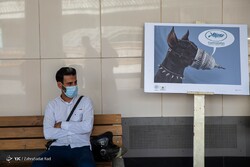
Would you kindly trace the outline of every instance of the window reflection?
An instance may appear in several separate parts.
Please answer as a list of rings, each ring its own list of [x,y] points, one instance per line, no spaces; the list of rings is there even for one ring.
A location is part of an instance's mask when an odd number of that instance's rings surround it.
[[[150,0],[141,0],[127,1],[109,0],[104,0],[100,2],[102,2],[102,6],[105,7],[103,10],[104,13],[123,12],[134,11],[146,10],[159,9],[159,4],[154,1]]]
[[[92,29],[84,28],[82,29],[76,29],[64,34],[63,36],[63,40],[64,52],[66,57],[99,57],[100,41],[99,42],[98,30],[96,29]]]
[[[99,14],[99,10],[97,10],[99,6],[99,1],[87,0],[63,0],[62,3],[62,15],[67,15],[84,14]]]
[[[148,9],[148,10],[153,9],[157,9],[159,8],[158,4],[151,0],[146,0],[126,1],[108,0],[106,1],[104,0],[100,2],[102,6],[105,7],[103,11],[106,13],[119,12],[125,12],[134,10],[135,11],[143,10]],[[94,10],[98,8],[99,8],[99,1],[87,0],[63,0],[62,3],[62,15],[84,14],[99,14],[99,10]]]
[[[25,0],[3,0],[1,1],[0,2],[0,19],[7,19],[24,18],[25,16]]]
[[[141,59],[133,58],[131,58],[121,60],[115,59],[113,59],[109,60],[110,66],[111,67],[105,67],[106,73],[109,68],[112,68],[113,80],[115,81],[115,85],[112,86],[116,88],[116,90],[137,90],[141,88],[141,64]],[[112,83],[111,76],[109,79],[109,84],[111,84]],[[119,62],[114,62],[116,60]],[[109,72],[110,74],[112,73],[110,72]]]
[[[0,74],[1,78],[0,83],[0,95],[25,95],[25,84],[23,84],[27,81],[22,80],[22,77],[20,72],[22,71],[22,64],[24,64],[24,61],[15,61],[1,60],[0,63]]]

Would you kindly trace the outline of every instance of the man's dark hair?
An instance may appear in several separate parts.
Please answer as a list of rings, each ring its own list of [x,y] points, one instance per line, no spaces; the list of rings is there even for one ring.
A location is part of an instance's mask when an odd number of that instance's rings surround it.
[[[76,74],[76,70],[74,68],[70,67],[63,67],[59,69],[56,74],[56,81],[59,82],[63,83],[64,77],[66,75],[71,75],[75,76]]]

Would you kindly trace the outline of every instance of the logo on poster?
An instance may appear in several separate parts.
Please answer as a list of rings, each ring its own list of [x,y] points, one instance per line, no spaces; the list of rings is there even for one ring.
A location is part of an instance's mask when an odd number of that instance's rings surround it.
[[[205,35],[206,38],[211,41],[218,41],[216,42],[221,41],[222,41],[226,39],[227,37],[227,35],[224,31],[220,30],[216,30],[212,31],[207,31]]]
[[[225,30],[219,29],[209,29],[211,30],[207,30],[200,33],[198,37],[199,41],[203,44],[209,47],[213,47],[213,51],[212,56],[215,52],[217,47],[226,47],[230,45],[234,42],[235,38],[234,38],[233,34]]]

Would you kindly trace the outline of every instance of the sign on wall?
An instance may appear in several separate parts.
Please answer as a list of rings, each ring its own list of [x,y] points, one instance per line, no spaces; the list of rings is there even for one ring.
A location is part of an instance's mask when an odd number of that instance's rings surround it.
[[[181,24],[159,23],[145,23],[144,54],[145,58],[144,71],[144,92],[169,93],[178,93],[199,92],[219,94],[245,95],[249,95],[248,55],[247,32],[247,25],[227,25],[223,24],[219,25],[201,24]]]

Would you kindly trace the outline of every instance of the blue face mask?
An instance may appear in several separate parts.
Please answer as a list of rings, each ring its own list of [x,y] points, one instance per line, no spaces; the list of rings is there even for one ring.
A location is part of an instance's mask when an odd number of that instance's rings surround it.
[[[67,90],[63,90],[64,94],[69,98],[75,98],[73,97],[77,96],[78,92],[78,87],[76,86],[67,86],[69,87],[62,86]]]

